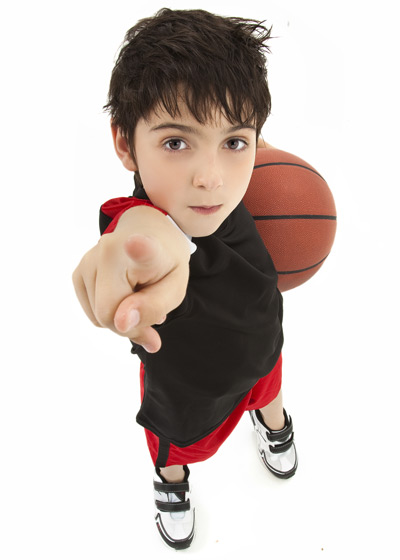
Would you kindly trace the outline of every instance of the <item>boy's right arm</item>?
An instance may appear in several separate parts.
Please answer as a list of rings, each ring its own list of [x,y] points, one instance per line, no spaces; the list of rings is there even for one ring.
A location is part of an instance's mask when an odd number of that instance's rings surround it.
[[[161,340],[156,330],[150,326],[162,323],[169,312],[178,307],[185,297],[189,275],[190,250],[188,242],[183,233],[170,222],[159,210],[146,206],[139,206],[127,210],[120,218],[114,232],[103,235],[96,246],[86,253],[73,274],[73,281],[77,296],[86,314],[95,325],[108,328],[114,332],[127,337],[150,352],[157,352],[161,346]]]

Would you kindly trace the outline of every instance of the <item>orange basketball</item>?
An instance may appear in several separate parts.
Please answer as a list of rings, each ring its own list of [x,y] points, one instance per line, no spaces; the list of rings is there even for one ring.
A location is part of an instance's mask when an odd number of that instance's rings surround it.
[[[297,287],[311,278],[320,268],[329,254],[334,241],[336,229],[336,210],[332,193],[322,176],[311,166],[301,159],[289,153],[271,147],[257,149],[254,171],[244,199],[245,205],[254,218],[260,235],[271,256],[278,274],[278,287],[281,292]]]

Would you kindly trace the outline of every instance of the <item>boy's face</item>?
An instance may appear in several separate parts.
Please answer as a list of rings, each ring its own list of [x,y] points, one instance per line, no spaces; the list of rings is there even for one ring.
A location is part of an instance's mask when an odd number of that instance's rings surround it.
[[[174,118],[161,108],[151,114],[148,120],[140,119],[135,131],[134,140],[135,163],[131,159],[131,166],[124,164],[128,168],[139,171],[146,193],[153,204],[165,210],[186,234],[195,237],[203,237],[213,233],[241,201],[246,191],[253,169],[256,151],[256,129],[252,127],[233,126],[218,109],[214,112],[213,119],[202,126],[192,115],[183,103],[179,106],[181,115]]]

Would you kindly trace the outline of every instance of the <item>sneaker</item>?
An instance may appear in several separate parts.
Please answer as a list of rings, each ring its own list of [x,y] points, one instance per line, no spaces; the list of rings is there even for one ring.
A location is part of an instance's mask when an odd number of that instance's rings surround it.
[[[159,467],[157,468],[154,477],[154,492],[156,511],[155,519],[157,527],[162,538],[167,545],[177,550],[188,548],[192,543],[194,536],[195,510],[191,505],[189,497],[190,492],[190,488],[188,480],[190,472],[188,467],[184,465],[185,477],[183,483],[169,483],[161,476]]]
[[[291,417],[289,417],[284,409],[285,424],[284,428],[278,431],[270,430],[265,423],[259,410],[251,410],[250,414],[257,437],[257,442],[259,455],[265,467],[276,476],[280,478],[289,478],[295,474],[297,467],[297,455],[294,440],[293,426]]]

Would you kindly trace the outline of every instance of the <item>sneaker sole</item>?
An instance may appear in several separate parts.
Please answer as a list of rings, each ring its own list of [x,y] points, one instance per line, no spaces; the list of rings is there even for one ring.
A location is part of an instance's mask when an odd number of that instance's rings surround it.
[[[293,477],[296,472],[298,464],[297,460],[295,465],[290,471],[286,472],[278,471],[273,469],[267,462],[264,453],[259,451],[258,446],[257,444],[257,453],[264,467],[268,469],[268,471],[278,478],[283,479],[288,479],[292,477]]]
[[[180,540],[174,540],[170,538],[168,534],[164,529],[160,516],[158,513],[155,518],[157,528],[161,537],[166,545],[170,548],[177,550],[182,550],[186,549],[190,547],[193,541],[195,534],[194,525],[190,535],[186,539]],[[195,522],[195,510],[193,510],[193,525]]]

